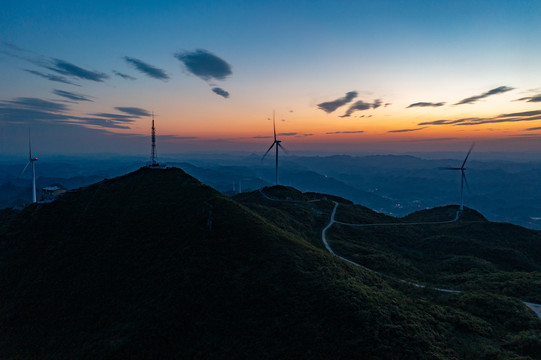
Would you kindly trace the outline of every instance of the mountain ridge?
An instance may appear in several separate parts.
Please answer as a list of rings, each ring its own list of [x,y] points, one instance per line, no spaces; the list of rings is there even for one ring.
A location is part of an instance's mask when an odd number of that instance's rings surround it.
[[[315,237],[327,221],[333,201],[323,199],[317,202],[287,203],[268,201],[278,208],[262,204],[255,197],[243,203],[228,198],[177,169],[141,169],[118,178],[106,180],[71,193],[50,204],[29,206],[0,230],[0,237],[9,243],[10,251],[0,263],[0,314],[5,321],[0,327],[0,356],[7,358],[172,358],[349,358],[360,355],[366,358],[445,359],[462,358],[461,351],[472,338],[479,342],[470,358],[489,353],[494,345],[500,354],[519,352],[527,357],[530,352],[504,346],[496,340],[500,333],[488,331],[494,320],[476,316],[468,318],[466,310],[428,301],[416,290],[389,284],[379,276],[354,267],[327,253]],[[517,306],[512,315],[521,321],[525,330],[536,328],[537,321]],[[303,228],[296,227],[309,219]]]

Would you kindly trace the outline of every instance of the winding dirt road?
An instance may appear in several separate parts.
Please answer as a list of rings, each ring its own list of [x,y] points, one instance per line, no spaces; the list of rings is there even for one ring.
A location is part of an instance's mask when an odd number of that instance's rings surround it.
[[[374,226],[388,226],[411,225],[418,225],[441,224],[456,222],[459,217],[459,212],[457,211],[456,217],[452,220],[440,222],[430,222],[408,223],[386,223],[372,224],[353,224],[336,221],[335,217],[338,206],[338,202],[334,201],[334,207],[331,214],[329,222],[322,231],[322,240],[326,249],[332,254],[345,261],[353,265],[385,277],[391,278],[395,280],[409,284],[416,287],[425,288],[426,286],[424,285],[408,281],[387,276],[384,274],[368,268],[353,261],[336,254],[330,246],[327,240],[326,235],[327,230],[335,223],[347,226],[361,227]],[[541,319],[541,304],[530,303],[521,301],[530,309]],[[440,292],[455,293],[461,293],[463,291],[439,288],[431,288]]]
[[[329,222],[322,231],[321,235],[323,243],[328,252],[341,259],[355,266],[377,274],[381,276],[412,285],[413,286],[421,288],[425,288],[427,286],[402,279],[398,279],[373,270],[335,253],[329,244],[326,237],[326,233],[335,223],[347,226],[357,227],[380,226],[394,226],[417,225],[433,225],[450,223],[458,221],[460,214],[458,210],[455,217],[455,218],[451,220],[436,222],[397,223],[386,223],[364,224],[352,224],[334,220],[339,203],[333,200],[334,205]],[[530,303],[521,301],[530,309],[541,319],[541,304]],[[267,195],[260,189],[259,191],[263,197],[269,200],[274,201],[298,203],[307,201],[297,200],[285,200],[273,198]],[[452,293],[462,293],[462,291],[442,288],[430,288],[441,292]],[[306,202],[312,202],[319,201],[322,199],[315,199]]]

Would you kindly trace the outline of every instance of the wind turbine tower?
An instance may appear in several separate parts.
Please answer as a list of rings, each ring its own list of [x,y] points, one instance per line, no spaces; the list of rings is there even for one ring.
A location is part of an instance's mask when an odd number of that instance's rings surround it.
[[[277,186],[279,182],[278,169],[278,160],[279,148],[283,149],[282,150],[287,152],[287,151],[281,144],[282,141],[278,140],[277,141],[275,122],[275,113],[273,110],[273,120],[274,140],[273,142],[265,154],[262,158],[262,161],[274,146],[275,146],[275,182]]]
[[[36,191],[36,183],[35,166],[35,162],[39,160],[38,159],[37,157],[32,157],[31,147],[31,143],[30,130],[29,131],[29,160],[28,162],[21,173],[21,175],[25,172],[29,165],[33,166],[32,167],[32,202],[35,203],[37,202]]]
[[[465,165],[473,149],[475,144],[473,143],[470,148],[461,166],[459,167],[448,167],[443,169],[449,170],[453,170],[460,171],[461,173],[461,194],[460,211],[464,210],[463,209],[463,199],[464,185],[465,183],[469,190],[469,187],[465,173],[466,168]]]

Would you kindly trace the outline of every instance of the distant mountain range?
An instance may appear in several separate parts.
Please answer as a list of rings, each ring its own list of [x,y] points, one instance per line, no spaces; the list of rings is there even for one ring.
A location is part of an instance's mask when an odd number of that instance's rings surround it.
[[[383,155],[361,156],[337,155],[333,156],[282,156],[280,160],[280,183],[305,191],[321,192],[344,197],[382,213],[394,216],[404,216],[419,210],[460,203],[460,176],[454,172],[442,170],[442,167],[460,166],[462,159],[424,159],[407,155]],[[465,204],[480,211],[491,221],[509,222],[541,231],[541,189],[538,185],[541,175],[541,162],[479,161],[478,157],[485,156],[474,151],[468,161],[466,173],[469,185],[465,190]],[[180,167],[199,180],[226,194],[234,194],[240,190],[244,192],[274,184],[274,161],[267,159],[261,162],[261,155],[253,154],[248,156],[213,155],[194,157],[184,156],[182,162],[175,157],[164,160],[171,166]],[[58,162],[48,162],[44,159],[37,163],[38,197],[40,189],[53,183],[59,183],[70,189],[88,185],[105,178],[115,177],[137,169],[145,160],[119,157],[101,161],[85,159],[64,159]],[[22,178],[20,172],[25,164],[0,163],[0,208],[30,203],[31,195],[29,174]],[[19,188],[2,188],[6,183]]]
[[[336,196],[275,186],[227,197],[177,168],[159,169],[144,168],[73,191],[51,203],[26,206],[22,211],[0,210],[0,359],[171,359],[299,359],[470,359],[497,358],[536,359],[541,352],[541,320],[520,301],[540,301],[540,233],[512,225],[491,223],[470,209],[457,221],[443,225],[395,226],[362,229],[336,223],[329,229],[328,238],[336,252],[372,269],[368,271],[328,253],[320,238],[337,203],[336,220],[363,224],[452,220],[456,208],[446,207],[415,213],[404,219],[392,218]],[[465,293],[448,293],[431,289],[436,285],[455,286]],[[428,284],[424,288],[409,284],[401,279]]]

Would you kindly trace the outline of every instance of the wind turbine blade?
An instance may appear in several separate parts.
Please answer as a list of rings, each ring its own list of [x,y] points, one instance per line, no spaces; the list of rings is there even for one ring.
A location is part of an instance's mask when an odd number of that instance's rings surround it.
[[[453,167],[440,167],[437,169],[442,170],[462,170],[461,168]]]
[[[275,110],[273,110],[273,122],[274,138],[275,143],[277,139],[276,135],[275,120]]]
[[[464,168],[465,165],[468,159],[468,158],[474,147],[475,143],[471,143],[473,144],[471,145],[469,150],[462,164],[461,168]]]
[[[282,145],[280,144],[282,143],[278,143],[278,146],[287,154],[289,154],[289,151]]]
[[[21,175],[24,174],[24,173],[28,167],[31,163],[31,161],[29,161],[24,168],[21,173]]]
[[[261,160],[265,160],[264,159],[266,156],[270,151],[276,143],[277,142],[273,142],[271,146],[269,148],[264,155]]]

